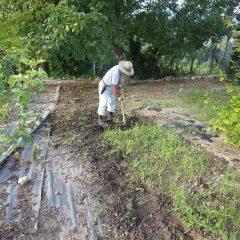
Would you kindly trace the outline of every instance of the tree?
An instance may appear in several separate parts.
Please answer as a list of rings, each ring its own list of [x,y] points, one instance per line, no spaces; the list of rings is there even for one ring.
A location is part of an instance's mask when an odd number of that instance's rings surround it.
[[[220,41],[222,37],[230,33],[230,29],[228,29],[224,23],[223,15],[227,12],[233,14],[234,10],[238,3],[236,0],[226,1],[221,0],[209,1],[204,0],[202,1],[184,1],[183,5],[178,5],[177,1],[150,1],[145,8],[137,14],[133,20],[130,31],[133,36],[135,35],[141,42],[142,47],[146,44],[151,45],[155,55],[158,56],[159,61],[156,61],[156,65],[161,66],[165,64],[167,68],[173,68],[175,63],[179,63],[179,60],[187,56],[191,56],[190,72],[192,72],[194,60],[196,59],[197,51],[202,48],[210,39],[214,46]],[[161,59],[166,62],[163,64]],[[163,59],[162,56],[166,56]]]
[[[66,74],[77,74],[87,72],[93,59],[104,66],[122,59],[126,59],[128,55],[133,58],[129,43],[130,38],[138,39],[141,46],[141,62],[136,72],[140,71],[140,65],[145,66],[147,61],[154,62],[154,72],[161,71],[165,69],[167,73],[174,70],[177,63],[187,55],[192,56],[192,63],[197,50],[203,47],[204,43],[210,39],[215,43],[229,32],[223,23],[222,15],[227,12],[232,14],[238,2],[237,0],[217,0],[209,1],[205,0],[199,1],[186,0],[181,6],[177,0],[164,0],[152,1],[138,0],[114,0],[110,1],[98,0],[32,0],[26,1],[2,0],[0,8],[0,28],[5,30],[7,26],[11,31],[11,35],[5,31],[0,31],[0,47],[3,53],[7,54],[17,48],[27,49],[33,58],[42,58],[46,60],[45,66],[51,73]],[[154,74],[151,70],[148,74]]]

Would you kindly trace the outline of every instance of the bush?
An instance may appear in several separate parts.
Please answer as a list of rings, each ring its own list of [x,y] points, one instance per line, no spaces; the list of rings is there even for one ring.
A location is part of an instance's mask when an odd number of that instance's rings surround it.
[[[214,128],[224,134],[226,141],[235,146],[240,147],[240,89],[238,86],[232,87],[234,86],[229,86],[228,89],[228,93],[230,96],[230,102],[229,106],[224,107],[220,109],[219,110],[217,114],[217,119],[216,119],[210,122],[212,123]]]
[[[235,72],[236,71],[235,77],[236,81],[236,85],[232,84],[233,85],[228,85],[228,93],[230,97],[230,102],[229,106],[224,107],[218,110],[218,115],[217,119],[213,120],[212,123],[214,128],[220,132],[224,134],[226,141],[235,146],[240,147],[240,88],[237,84],[238,79],[240,75],[240,69],[236,66]],[[235,40],[235,52],[240,53],[240,30],[238,30],[234,32]]]
[[[6,122],[10,119],[14,117],[16,120],[16,128],[14,132],[9,136],[4,133],[6,132],[0,132],[0,156],[4,152],[10,143],[15,145],[20,137],[31,142],[31,136],[29,132],[29,128],[33,128],[35,126],[28,120],[33,120],[34,123],[41,119],[40,110],[36,109],[32,109],[31,114],[29,114],[30,111],[28,107],[29,104],[32,99],[37,99],[37,92],[44,90],[44,86],[42,81],[40,79],[47,76],[45,72],[37,67],[38,65],[44,61],[42,60],[29,60],[24,58],[20,58],[18,65],[17,71],[21,73],[16,75],[11,74],[11,69],[6,70],[6,66],[0,61],[0,124]],[[23,67],[27,70],[23,70],[21,66],[25,66]]]

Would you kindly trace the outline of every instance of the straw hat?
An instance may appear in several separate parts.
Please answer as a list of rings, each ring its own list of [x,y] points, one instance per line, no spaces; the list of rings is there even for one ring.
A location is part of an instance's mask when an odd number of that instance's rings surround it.
[[[120,71],[128,76],[132,76],[134,73],[133,65],[132,62],[128,61],[120,61],[119,64]]]

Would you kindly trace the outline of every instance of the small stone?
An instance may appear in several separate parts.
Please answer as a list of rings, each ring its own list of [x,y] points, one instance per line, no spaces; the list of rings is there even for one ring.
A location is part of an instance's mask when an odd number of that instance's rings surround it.
[[[183,92],[183,88],[180,88],[179,93]]]
[[[234,162],[232,161],[230,161],[229,164],[230,167],[234,167]]]
[[[55,195],[62,195],[62,192],[57,191],[56,190]]]
[[[30,181],[30,179],[26,176],[19,178],[18,183],[19,184],[22,186],[28,184]]]
[[[7,201],[5,204],[4,202],[2,206],[4,207],[7,207],[9,204]]]
[[[77,230],[77,227],[75,226],[71,228],[71,230],[74,234]]]

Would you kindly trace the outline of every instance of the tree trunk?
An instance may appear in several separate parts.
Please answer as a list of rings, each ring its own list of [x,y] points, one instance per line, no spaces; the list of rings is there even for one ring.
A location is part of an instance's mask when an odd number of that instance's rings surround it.
[[[183,71],[183,60],[181,60],[180,63],[180,72],[182,75]]]
[[[117,60],[117,62],[124,61],[128,60],[127,57],[126,53],[123,47],[118,45],[119,44],[114,44],[116,43],[112,44],[112,46],[114,50]],[[130,79],[131,78],[126,76],[122,78],[122,84],[125,88],[125,86],[129,86],[131,84]]]
[[[170,65],[171,71],[173,69],[174,59],[175,61],[175,56],[173,56],[170,61]]]
[[[112,46],[114,50],[115,54],[117,58],[118,63],[120,61],[127,60],[127,56],[125,51],[122,46],[120,46],[117,44],[113,43]]]
[[[212,73],[213,68],[214,58],[212,57],[211,56],[209,68],[209,73]]]
[[[46,62],[44,62],[40,64],[39,67],[43,70],[48,74],[49,74],[49,64]]]
[[[60,0],[53,0],[53,3],[56,7],[60,2]]]
[[[220,65],[223,65],[224,64],[224,60],[226,56],[227,51],[229,44],[229,40],[230,42],[231,35],[228,35],[225,48],[223,56],[220,62]]]
[[[215,54],[216,46],[213,46],[211,52],[209,64],[209,73],[212,73],[214,60],[215,56]]]
[[[195,58],[191,58],[190,70],[190,74],[193,74],[193,70]]]
[[[3,49],[0,48],[0,59],[1,59],[6,55]]]

